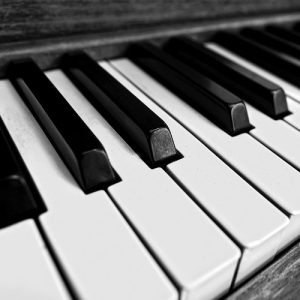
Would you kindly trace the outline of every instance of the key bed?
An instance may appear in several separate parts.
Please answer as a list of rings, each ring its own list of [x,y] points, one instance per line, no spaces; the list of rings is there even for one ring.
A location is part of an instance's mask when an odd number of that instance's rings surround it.
[[[25,174],[1,176],[0,183],[24,176],[22,183],[27,188],[36,189],[30,199],[46,205],[32,215],[26,212],[26,198],[24,192],[6,184],[9,194],[0,190],[0,196],[9,203],[11,193],[15,193],[14,200],[22,201],[25,217],[15,216],[13,208],[5,204],[4,227],[0,231],[0,237],[7,246],[3,251],[5,270],[9,268],[12,255],[19,255],[18,248],[24,247],[19,268],[28,268],[28,263],[33,265],[33,276],[41,288],[36,290],[40,298],[50,294],[57,299],[185,299],[189,300],[218,298],[240,286],[284,249],[299,239],[300,219],[300,157],[298,151],[300,144],[300,94],[295,74],[299,67],[295,62],[296,36],[296,25],[289,34],[272,27],[260,29],[243,29],[233,33],[219,32],[206,44],[180,37],[158,47],[150,43],[132,45],[123,57],[96,62],[86,54],[79,52],[65,55],[59,68],[43,73],[32,60],[12,62],[7,78],[0,81],[0,118],[0,133],[6,133],[6,139],[0,139],[1,145],[6,145],[5,155],[0,155],[12,170],[25,170]],[[0,290],[0,295],[10,296],[11,291],[4,290],[14,282],[10,271]],[[277,36],[281,43],[275,43],[275,38],[261,42],[261,30]],[[16,285],[29,287],[28,294],[36,292],[33,284],[17,278]],[[259,59],[245,50],[247,46],[264,56]],[[283,68],[273,73],[277,60]],[[4,158],[18,152],[13,161]],[[88,155],[95,150],[102,156]],[[51,251],[43,250],[45,242]],[[287,76],[284,70],[293,72]]]

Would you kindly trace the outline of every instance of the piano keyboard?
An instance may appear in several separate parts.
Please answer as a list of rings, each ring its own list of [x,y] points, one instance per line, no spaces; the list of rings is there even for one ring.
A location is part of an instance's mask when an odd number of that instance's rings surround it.
[[[300,31],[297,23],[290,28],[272,26],[256,29],[246,28],[234,33],[220,32],[204,44],[185,37],[172,38],[159,48],[147,42],[133,45],[124,57],[97,62],[83,52],[67,53],[62,59],[61,69],[42,72],[32,59],[10,62],[6,79],[0,80],[0,159],[2,167],[0,171],[0,266],[0,299],[70,299],[191,300],[219,298],[240,285],[300,236],[300,98],[299,67]]]

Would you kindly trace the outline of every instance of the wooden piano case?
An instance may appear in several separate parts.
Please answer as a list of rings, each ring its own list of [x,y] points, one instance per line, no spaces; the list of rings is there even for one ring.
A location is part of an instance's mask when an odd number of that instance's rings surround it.
[[[300,20],[300,0],[157,0],[113,0],[42,0],[13,0],[0,2],[0,77],[4,76],[6,64],[10,59],[30,56],[34,58],[43,69],[50,69],[58,66],[61,54],[71,50],[84,49],[96,59],[119,57],[123,54],[129,43],[145,39],[161,41],[170,36],[185,34],[197,36],[200,40],[205,40],[216,31],[222,28],[234,28],[247,25],[259,25],[267,23],[290,22],[294,20]],[[272,262],[225,298],[230,299],[300,299],[300,241],[296,242],[277,256]]]

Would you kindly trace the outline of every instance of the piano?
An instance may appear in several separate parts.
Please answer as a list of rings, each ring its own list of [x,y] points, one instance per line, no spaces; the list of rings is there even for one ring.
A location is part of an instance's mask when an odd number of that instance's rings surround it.
[[[53,1],[1,2],[0,50],[0,299],[15,300],[65,299],[146,300],[258,299],[299,299],[300,251],[300,6],[297,0],[235,1],[92,1]]]

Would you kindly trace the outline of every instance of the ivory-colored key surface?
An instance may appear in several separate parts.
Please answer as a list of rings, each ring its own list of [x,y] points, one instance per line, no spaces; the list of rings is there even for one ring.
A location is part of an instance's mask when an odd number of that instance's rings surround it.
[[[3,97],[0,103],[0,113],[6,126],[15,142],[23,159],[29,170],[48,208],[48,212],[41,217],[41,223],[67,275],[80,299],[130,299],[135,300],[146,299],[173,300],[178,299],[177,292],[138,239],[104,191],[86,195],[82,192],[33,117],[8,81],[0,81],[0,93]]]
[[[195,136],[206,145],[223,160],[240,174],[260,191],[267,195],[269,200],[274,203],[279,207],[288,215],[290,222],[284,233],[280,248],[285,246],[298,236],[300,225],[300,204],[299,200],[300,188],[300,179],[298,171],[292,167],[263,145],[248,134],[244,134],[234,137],[232,137],[223,132],[194,109],[172,93],[128,60],[123,59],[118,61],[118,68],[122,67],[127,76],[157,104],[172,116]]]
[[[120,137],[68,79],[61,71],[48,72],[48,76],[96,136],[103,144],[122,181],[112,186],[108,190],[117,204],[163,267],[170,275],[180,288],[180,298],[189,300],[210,298],[215,297],[228,290],[231,284],[240,255],[239,249],[203,212],[178,186],[162,169],[150,169],[139,157]]]
[[[167,168],[189,192],[193,195],[197,202],[205,208],[238,242],[243,248],[243,256],[240,263],[238,274],[238,278],[244,278],[275,255],[278,249],[279,243],[282,237],[282,232],[288,224],[288,218],[282,213],[260,194],[256,191],[238,175],[233,171],[205,146],[165,112],[127,80],[124,76],[128,75],[134,84],[134,78],[130,76],[133,71],[128,65],[123,64],[120,60],[110,61],[111,65],[102,63],[102,66],[108,71],[134,94],[139,99],[166,122],[172,133],[179,150],[184,157],[180,160],[169,164]],[[122,72],[122,74],[118,73],[116,69]]]
[[[0,237],[0,298],[10,300],[38,300],[42,299],[49,300],[63,300],[71,299],[68,294],[58,273],[48,253],[35,224],[31,219],[0,230]]]

